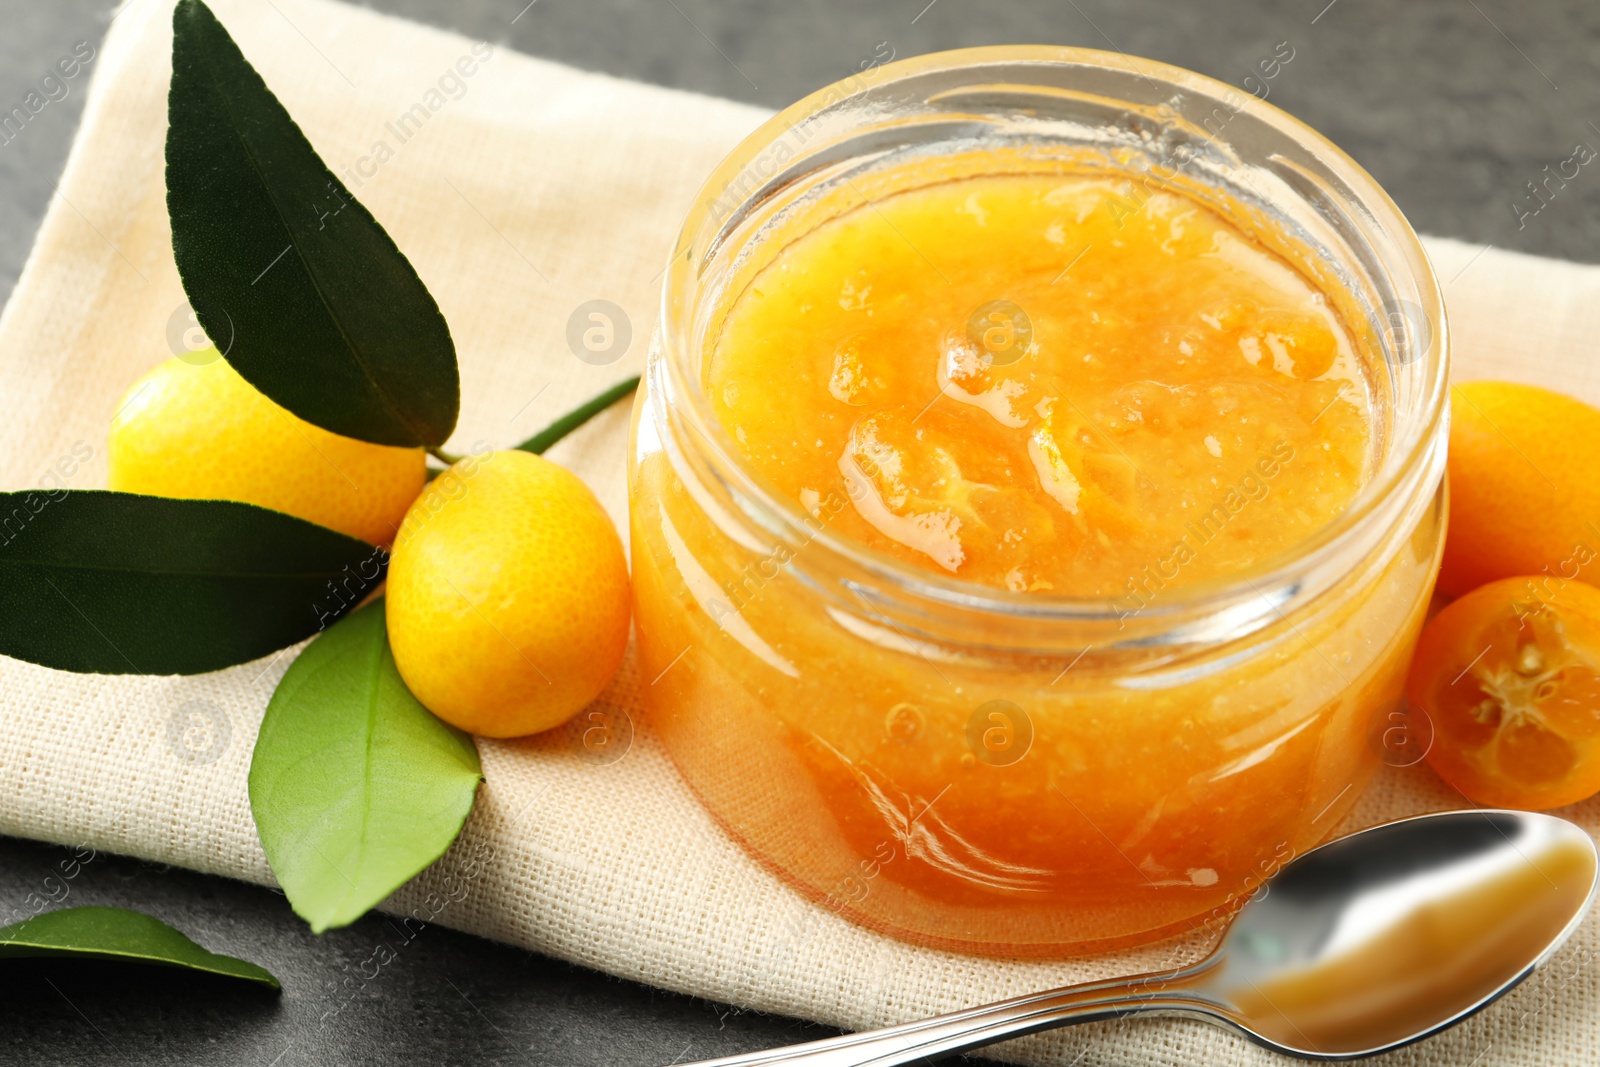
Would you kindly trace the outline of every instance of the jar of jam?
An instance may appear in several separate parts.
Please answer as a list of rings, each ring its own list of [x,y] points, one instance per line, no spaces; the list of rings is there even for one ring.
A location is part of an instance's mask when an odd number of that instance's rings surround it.
[[[1011,46],[950,52],[888,65],[819,92],[776,116],[735,150],[708,182],[665,278],[663,316],[636,409],[630,474],[635,614],[650,719],[690,786],[732,835],[795,888],[856,921],[920,944],[995,955],[1064,955],[1145,942],[1224,914],[1288,858],[1332,834],[1373,772],[1434,581],[1444,526],[1447,346],[1440,293],[1415,234],[1372,178],[1315,132],[1249,94],[1172,66],[1087,50]]]

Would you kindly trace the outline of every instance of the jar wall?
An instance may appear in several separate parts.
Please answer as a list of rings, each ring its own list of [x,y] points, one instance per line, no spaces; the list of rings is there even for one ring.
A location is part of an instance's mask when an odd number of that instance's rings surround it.
[[[1167,662],[1132,667],[1093,648],[1023,658],[914,636],[859,595],[852,601],[806,577],[807,562],[825,547],[770,538],[686,459],[655,372],[639,398],[630,471],[635,609],[650,717],[684,777],[712,813],[759,859],[808,896],[851,919],[918,943],[996,955],[1064,955],[1148,941],[1223,913],[1288,858],[1322,841],[1339,825],[1380,760],[1372,729],[1395,705],[1437,570],[1444,520],[1443,490],[1419,506],[1339,584],[1263,629]],[[850,501],[839,494],[821,499],[812,515],[818,531]]]
[[[665,274],[662,320],[638,402],[630,468],[635,614],[649,715],[682,774],[715,817],[759,859],[802,892],[852,920],[925,945],[998,955],[1063,955],[1145,942],[1221,915],[1286,861],[1334,833],[1380,761],[1380,733],[1395,706],[1437,569],[1446,511],[1442,482],[1448,346],[1439,289],[1415,235],[1383,192],[1353,161],[1291,117],[1220,82],[1144,60],[1078,49],[1007,46],[917,57],[832,86],[780,113],[733,151],[706,183]],[[1126,174],[1146,189],[1175,191],[1217,211],[1313,284],[1350,332],[1375,392],[1372,474],[1345,510],[1261,571],[1213,583],[1147,583],[1136,607],[974,588],[949,576],[910,572],[835,531],[831,520],[853,506],[844,483],[802,507],[753,474],[707,402],[705,368],[729,302],[801,232],[914,184],[964,178],[970,171]]]

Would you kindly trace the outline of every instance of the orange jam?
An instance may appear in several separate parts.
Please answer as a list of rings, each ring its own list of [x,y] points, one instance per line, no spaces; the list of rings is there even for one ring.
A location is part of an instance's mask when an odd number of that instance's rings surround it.
[[[1369,389],[1348,337],[1319,290],[1204,206],[1165,191],[1138,200],[1133,182],[1069,176],[1016,175],[966,179],[902,193],[829,222],[791,244],[734,301],[709,363],[708,386],[717,414],[754,469],[812,512],[836,485],[853,501],[832,520],[834,529],[908,562],[1010,590],[1090,597],[1149,596],[1162,586],[1241,572],[1302,540],[1340,510],[1363,481],[1369,449]]]
[[[1350,507],[1383,453],[1387,379],[1370,331],[1349,328],[1348,303],[1220,207],[1116,175],[1004,158],[990,172],[908,168],[898,179],[837,185],[831,211],[801,202],[754,238],[696,313],[690,372],[707,425],[748,481],[721,476],[676,416],[678,381],[653,372],[637,407],[631,478],[633,574],[639,657],[651,724],[698,798],[757,859],[828,911],[920,944],[1000,955],[1059,955],[1148,941],[1224,914],[1288,859],[1333,833],[1379,762],[1371,727],[1397,697],[1437,565],[1443,508],[1433,489],[1306,601],[1272,601],[1240,629],[1226,611],[1174,639],[1148,637],[1150,621],[1191,591],[1262,577]],[[1029,605],[1071,602],[1106,608],[1107,637],[1053,643]],[[787,508],[787,526],[759,520],[755,491]],[[811,920],[772,936],[795,948],[816,932]],[[917,588],[957,589],[937,604]]]

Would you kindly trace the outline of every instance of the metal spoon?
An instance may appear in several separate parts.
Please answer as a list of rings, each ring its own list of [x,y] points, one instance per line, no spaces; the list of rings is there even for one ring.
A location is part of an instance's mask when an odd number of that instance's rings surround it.
[[[1252,896],[1211,956],[1185,969],[1067,987],[892,1027],[704,1062],[687,1067],[889,1067],[934,1059],[1057,1027],[1139,1013],[1195,1017],[1233,1029],[1271,1050],[1313,1060],[1354,1059],[1403,1046],[1448,1028],[1500,997],[1551,955],[1578,926],[1593,899],[1600,859],[1588,833],[1563,819],[1532,813],[1481,809],[1424,815],[1361,831],[1315,849],[1289,863]]]

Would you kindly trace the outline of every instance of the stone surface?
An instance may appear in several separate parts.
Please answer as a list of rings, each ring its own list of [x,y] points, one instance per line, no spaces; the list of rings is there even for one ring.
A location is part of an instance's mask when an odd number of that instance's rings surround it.
[[[900,57],[943,48],[1024,41],[1124,50],[1192,68],[1238,85],[1284,41],[1295,56],[1270,83],[1270,99],[1333,138],[1384,183],[1418,229],[1527,252],[1600,262],[1600,168],[1586,167],[1537,212],[1526,187],[1584,143],[1600,148],[1599,6],[1587,0],[1426,0],[1398,6],[1378,0],[1178,2],[1154,0],[893,0],[867,5],[831,0],[494,0],[378,0],[372,6],[578,66],[779,107],[891,50]],[[180,974],[123,967],[7,962],[0,969],[0,1062],[44,1064],[377,1064],[389,1062],[654,1065],[705,1058],[820,1036],[822,1029],[666,994],[442,929],[426,929],[409,940],[381,916],[321,937],[312,937],[279,896],[260,888],[104,855],[62,870],[73,850],[0,838],[0,921],[11,922],[44,907],[95,903],[146,909],[214,948],[267,965],[286,985],[282,998]],[[82,76],[18,133],[0,138],[0,295],[9,295],[60,171],[81,111]],[[19,104],[55,61],[82,40],[96,46],[111,15],[107,0],[0,1],[0,114]]]

